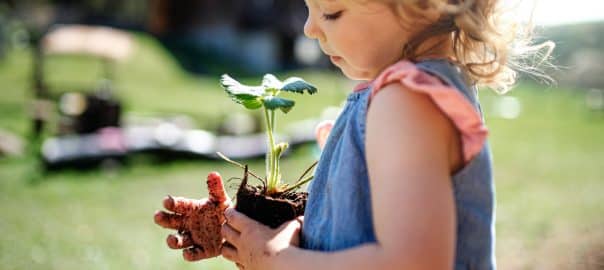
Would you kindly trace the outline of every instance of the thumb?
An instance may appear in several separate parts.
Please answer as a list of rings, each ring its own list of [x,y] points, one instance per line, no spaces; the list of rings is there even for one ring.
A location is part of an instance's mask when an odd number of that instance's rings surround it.
[[[300,235],[302,227],[302,225],[298,219],[295,219],[290,221],[286,222],[280,226],[277,230],[285,235],[287,235],[291,238],[288,239],[291,245],[298,246],[300,246]]]
[[[208,174],[207,179],[207,185],[209,193],[209,199],[212,201],[220,204],[228,201],[228,198],[223,185],[222,178],[218,172],[212,172]]]
[[[295,231],[293,232],[300,230],[302,226],[302,223],[297,218],[286,222],[279,226],[276,230],[279,231]]]
[[[301,229],[304,225],[304,216],[300,216],[295,219],[299,224],[300,228]]]

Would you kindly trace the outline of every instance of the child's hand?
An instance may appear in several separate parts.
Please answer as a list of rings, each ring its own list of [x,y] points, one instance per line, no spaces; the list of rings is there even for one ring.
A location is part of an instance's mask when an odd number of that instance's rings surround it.
[[[209,198],[199,200],[177,197],[167,196],[163,202],[164,207],[173,213],[162,211],[157,211],[154,217],[156,223],[164,228],[175,229],[179,233],[169,235],[167,239],[167,243],[170,248],[177,249],[183,249],[183,256],[185,260],[194,261],[218,256],[223,242],[220,232],[222,224],[225,222],[224,211],[232,204],[225,192],[221,177],[217,172],[211,172],[207,178],[207,182],[209,193]]]
[[[222,228],[222,234],[227,243],[223,246],[222,251],[223,257],[236,263],[239,268],[248,270],[253,269],[259,269],[266,270],[271,269],[270,259],[277,255],[282,251],[289,247],[299,245],[299,235],[303,220],[303,217],[285,223],[276,229],[272,229],[248,217],[232,208],[230,208],[225,211],[227,221]]]
[[[315,134],[316,140],[318,145],[321,150],[323,149],[326,143],[330,133],[334,125],[334,121],[330,120],[325,120],[318,124],[315,129]]]

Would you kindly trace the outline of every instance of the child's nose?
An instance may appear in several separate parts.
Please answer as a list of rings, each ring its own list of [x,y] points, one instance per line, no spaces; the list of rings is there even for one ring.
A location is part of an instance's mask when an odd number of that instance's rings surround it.
[[[310,15],[307,18],[307,19],[304,26],[304,35],[311,39],[318,39],[319,37],[319,33],[318,29],[316,25],[313,21]]]

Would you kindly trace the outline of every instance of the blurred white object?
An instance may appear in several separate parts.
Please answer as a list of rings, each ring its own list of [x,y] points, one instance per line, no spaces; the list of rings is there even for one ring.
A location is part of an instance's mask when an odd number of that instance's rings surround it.
[[[24,144],[22,139],[15,135],[4,130],[0,130],[0,157],[5,155],[10,156],[22,156],[24,149]]]
[[[586,97],[586,103],[589,109],[596,110],[604,110],[604,90],[598,89],[592,89],[587,92]]]
[[[73,92],[69,92],[61,96],[59,103],[59,107],[62,113],[66,115],[73,116],[78,116],[82,114],[85,110],[88,105],[86,98],[82,93]]]
[[[239,135],[250,134],[256,131],[257,121],[252,115],[245,113],[232,113],[227,116],[220,127],[220,132],[231,135]]]
[[[303,36],[299,36],[295,41],[294,46],[294,54],[296,59],[302,63],[306,65],[312,65],[317,63],[321,58],[322,53],[318,44],[316,41],[309,39]]]
[[[200,130],[191,130],[186,132],[185,136],[185,140],[186,148],[190,151],[197,154],[207,155],[214,154],[216,150],[215,149],[216,139],[214,135],[206,131]]]
[[[182,140],[184,136],[184,130],[172,123],[162,123],[156,127],[154,132],[154,136],[158,143],[163,146],[172,146],[176,144]]]
[[[512,96],[502,96],[504,97],[499,97],[495,100],[494,107],[494,115],[501,118],[508,119],[515,119],[520,116],[522,109],[521,101],[517,98]]]
[[[107,27],[76,25],[63,25],[57,27],[46,34],[42,42],[44,52],[50,54],[87,54],[96,56],[111,60],[118,61],[124,60],[132,53],[133,47],[133,43],[129,34],[123,31]]]

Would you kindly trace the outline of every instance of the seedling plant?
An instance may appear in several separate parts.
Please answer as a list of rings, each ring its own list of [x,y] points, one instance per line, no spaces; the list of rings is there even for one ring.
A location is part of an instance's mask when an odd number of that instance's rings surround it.
[[[278,110],[286,114],[295,106],[295,101],[278,96],[284,92],[302,94],[306,93],[312,95],[317,93],[317,88],[309,83],[298,77],[291,77],[282,82],[272,74],[267,74],[263,77],[262,84],[258,86],[250,86],[242,84],[226,74],[221,77],[220,84],[232,100],[250,110],[257,110],[262,109],[264,113],[266,135],[267,139],[266,166],[266,177],[264,178],[258,176],[252,172],[247,171],[253,176],[262,182],[264,195],[274,197],[294,191],[306,183],[314,179],[312,175],[306,176],[316,164],[316,162],[306,169],[296,182],[291,185],[282,183],[282,177],[280,165],[280,159],[290,145],[286,142],[275,142],[276,116]],[[219,153],[218,154],[224,159],[241,167],[246,167]]]

